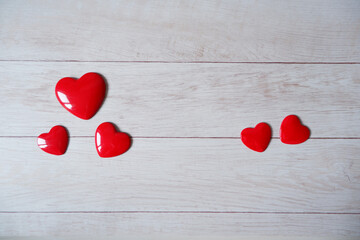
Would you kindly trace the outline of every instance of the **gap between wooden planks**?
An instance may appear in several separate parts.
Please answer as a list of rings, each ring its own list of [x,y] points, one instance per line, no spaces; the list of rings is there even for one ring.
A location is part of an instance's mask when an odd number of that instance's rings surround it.
[[[298,64],[296,65],[303,64],[326,65],[339,65],[343,64],[345,65],[360,64],[360,62],[252,62],[230,61],[227,62],[223,61],[152,61],[154,60],[148,61],[142,61],[120,60],[55,60],[32,60],[26,59],[22,60],[18,59],[8,60],[4,59],[0,59],[0,62],[51,62],[70,63],[68,62],[75,63],[149,63],[149,64],[153,63],[157,63],[180,64],[178,63],[187,64],[194,64],[199,63],[197,64],[214,63],[222,63],[222,64],[226,63],[249,64],[280,64],[291,65]]]

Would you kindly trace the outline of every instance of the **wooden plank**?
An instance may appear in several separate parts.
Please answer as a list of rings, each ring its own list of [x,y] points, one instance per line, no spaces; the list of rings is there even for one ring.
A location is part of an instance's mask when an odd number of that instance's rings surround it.
[[[0,104],[0,113],[5,117],[0,118],[0,136],[36,136],[57,124],[65,125],[73,136],[92,136],[97,126],[103,121],[111,121],[134,136],[181,137],[238,137],[243,128],[252,126],[261,121],[268,122],[273,128],[273,136],[277,137],[281,120],[289,114],[298,114],[311,129],[313,137],[360,137],[360,129],[357,125],[360,121],[360,65],[324,65],[302,64],[298,65],[268,64],[212,64],[118,63],[25,63],[3,62],[0,65],[0,99],[4,104]],[[109,86],[108,95],[104,104],[96,116],[88,121],[81,120],[68,113],[57,101],[54,91],[57,81],[65,76],[79,77],[90,70],[104,74]]]
[[[67,153],[62,156],[51,156],[38,149],[35,138],[0,138],[0,151],[2,156],[0,162],[0,186],[1,198],[0,211],[238,211],[245,212],[345,212],[356,213],[360,212],[360,175],[359,148],[360,140],[338,139],[316,139],[297,146],[284,145],[278,140],[273,140],[267,151],[261,154],[248,149],[236,139],[134,139],[132,148],[126,154],[110,159],[102,159],[97,156],[93,138],[72,138]]]
[[[360,215],[311,215],[278,214],[200,213],[88,213],[20,213],[14,214],[0,213],[0,234],[4,236],[36,236],[41,235],[72,236],[76,235],[107,236],[127,236],[126,239],[189,239],[189,236],[195,236],[197,240],[204,239],[245,239],[244,236],[251,240],[266,239],[284,239],[303,239],[296,236],[306,236],[312,239],[344,239],[340,237],[360,237]],[[254,238],[260,235],[264,238]],[[287,238],[279,237],[287,235]]]
[[[2,60],[85,60],[156,61],[219,61],[302,62],[333,61],[337,62],[360,61],[360,3],[356,0],[338,0],[254,1],[249,0],[239,1],[223,1],[217,0],[189,1],[105,1],[90,0],[85,2],[31,0],[33,1],[1,1],[0,10],[0,55]]]

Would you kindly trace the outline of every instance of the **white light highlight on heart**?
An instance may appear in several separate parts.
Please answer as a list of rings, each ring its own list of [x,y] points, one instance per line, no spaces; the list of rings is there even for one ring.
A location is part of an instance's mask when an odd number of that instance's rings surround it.
[[[101,136],[98,132],[96,135],[96,144],[98,151],[100,151],[102,147],[100,146],[101,142]]]
[[[69,109],[72,109],[72,106],[69,101],[66,95],[60,92],[57,92],[58,95],[62,103],[64,103],[64,106]]]

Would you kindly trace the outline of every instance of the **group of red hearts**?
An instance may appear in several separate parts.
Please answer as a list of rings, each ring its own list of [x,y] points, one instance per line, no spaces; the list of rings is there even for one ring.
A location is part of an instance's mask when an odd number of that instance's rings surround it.
[[[63,107],[75,116],[85,120],[88,120],[94,116],[101,106],[104,100],[106,93],[106,83],[102,76],[96,73],[87,73],[77,80],[69,77],[63,78],[56,83],[55,93],[58,100]],[[109,122],[104,122],[97,127],[95,134],[95,145],[99,156],[104,158],[117,156],[126,152],[131,147],[131,137],[126,133],[117,131],[115,126]],[[39,147],[45,152],[56,155],[61,155],[65,153],[68,146],[69,138],[67,130],[63,126],[57,125],[52,128],[48,133],[44,133],[38,136],[37,142]],[[309,138],[310,134],[309,128],[301,124],[300,119],[295,115],[288,115],[282,122],[280,128],[280,140],[286,144],[299,144],[304,142]],[[241,140],[247,147],[255,151],[260,152],[265,151],[269,144],[272,136],[271,128],[267,123],[261,122],[253,128],[245,128],[241,133]]]

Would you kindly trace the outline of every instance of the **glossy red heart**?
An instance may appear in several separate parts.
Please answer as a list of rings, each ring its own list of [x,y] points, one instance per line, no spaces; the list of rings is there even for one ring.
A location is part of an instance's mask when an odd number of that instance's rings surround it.
[[[309,128],[303,125],[302,125],[300,120],[297,116],[293,115],[289,115],[283,120],[281,125],[280,128],[280,138],[283,143],[288,144],[299,144],[305,142],[310,136],[310,132]]]
[[[94,116],[102,104],[106,93],[106,85],[104,80],[99,74],[95,73],[87,73],[77,80],[73,78],[67,77],[59,80],[56,86],[55,91],[56,96],[61,105],[71,113],[80,118],[87,120]]]
[[[271,132],[271,127],[266,123],[263,123],[263,122],[256,125],[255,128],[248,128],[244,129],[241,133],[241,139],[244,144],[249,148],[253,150],[258,152],[262,152],[265,151],[268,146],[270,142],[272,133]]]
[[[95,143],[97,151],[99,156],[105,158],[117,156],[122,154],[126,152],[130,148],[131,144],[131,139],[129,135],[123,132],[117,132],[115,127],[112,123],[108,122],[103,122],[105,123],[100,124],[96,130],[95,137]]]
[[[48,132],[50,133],[44,133],[38,136],[37,142],[39,147],[44,151],[51,154],[57,155],[61,155],[65,153],[67,148],[69,139],[67,131],[64,127],[57,125],[59,126],[55,126]]]

